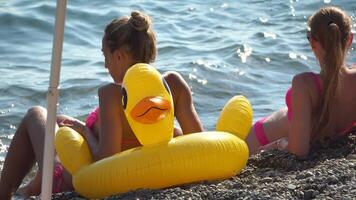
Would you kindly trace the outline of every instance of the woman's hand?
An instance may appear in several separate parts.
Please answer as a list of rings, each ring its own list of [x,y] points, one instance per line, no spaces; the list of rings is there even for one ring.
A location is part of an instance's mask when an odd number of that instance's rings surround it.
[[[286,137],[282,137],[284,138],[281,138],[275,141],[263,146],[261,146],[259,150],[264,150],[277,149],[281,151],[288,151],[288,138]]]
[[[94,159],[94,156],[98,150],[98,140],[94,135],[94,134],[91,129],[84,125],[86,124],[84,123],[79,120],[72,118],[68,119],[64,119],[64,120],[58,122],[58,126],[61,127],[66,126],[71,128],[77,132],[82,136],[89,147],[89,149]],[[96,162],[99,159],[95,159]]]
[[[87,127],[86,127],[84,123],[78,120],[73,118],[74,119],[66,119],[58,123],[58,126],[61,127],[66,126],[71,128],[80,134],[85,138],[86,131],[87,132],[91,132],[91,130]]]

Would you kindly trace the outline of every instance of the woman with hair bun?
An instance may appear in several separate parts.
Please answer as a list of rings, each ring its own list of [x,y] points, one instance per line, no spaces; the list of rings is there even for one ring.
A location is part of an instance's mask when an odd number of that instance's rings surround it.
[[[308,154],[312,142],[326,138],[344,134],[349,132],[356,127],[356,94],[355,90],[356,82],[356,66],[348,67],[345,62],[348,51],[352,45],[353,35],[351,30],[352,24],[351,18],[342,9],[335,7],[324,7],[310,17],[308,23],[310,29],[307,33],[307,38],[314,54],[320,65],[320,74],[316,74],[312,72],[306,72],[294,76],[291,87],[286,94],[286,103],[287,107],[279,110],[267,117],[257,121],[251,130],[247,138],[247,142],[250,150],[250,154],[254,154],[261,150],[277,148],[283,150],[287,150],[295,155],[303,157]]]
[[[69,126],[81,134],[88,144],[92,156],[95,161],[105,158],[117,153],[140,145],[128,123],[121,102],[122,97],[121,90],[121,84],[126,71],[132,66],[137,63],[151,63],[155,61],[157,51],[156,46],[156,39],[152,28],[151,19],[143,13],[138,11],[133,11],[131,15],[112,20],[106,27],[102,41],[102,49],[105,59],[105,66],[113,79],[113,83],[103,86],[98,89],[99,102],[99,107],[90,113],[85,123],[73,118],[61,115],[57,117],[58,126]],[[6,156],[0,182],[0,199],[11,199],[11,193],[16,191],[25,176],[37,161],[39,168],[37,174],[33,180],[23,188],[19,189],[17,192],[26,197],[34,195],[39,195],[41,186],[41,179],[46,116],[46,111],[43,107],[36,106],[28,110],[13,138]],[[172,95],[175,109],[175,116],[181,128],[175,128],[174,133],[175,136],[191,133],[204,131],[193,104],[190,88],[183,78],[177,72],[168,72],[163,75],[164,80]],[[53,192],[60,192],[73,190],[70,174],[64,169],[58,160],[56,159],[54,173]]]

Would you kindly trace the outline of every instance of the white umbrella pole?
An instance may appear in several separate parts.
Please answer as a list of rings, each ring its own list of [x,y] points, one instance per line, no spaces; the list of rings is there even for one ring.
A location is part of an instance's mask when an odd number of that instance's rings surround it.
[[[62,52],[65,18],[66,10],[66,6],[67,0],[57,0],[56,16],[55,21],[55,27],[53,45],[50,78],[50,84],[48,89],[47,100],[47,115],[46,130],[44,147],[43,168],[42,180],[41,193],[41,199],[46,200],[51,199],[52,189],[53,170],[54,154],[54,140],[56,120],[57,111],[58,91],[60,72]]]

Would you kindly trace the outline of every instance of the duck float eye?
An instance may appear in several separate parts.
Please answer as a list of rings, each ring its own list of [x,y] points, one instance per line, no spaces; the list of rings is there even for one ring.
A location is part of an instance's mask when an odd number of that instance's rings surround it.
[[[127,93],[125,87],[122,87],[121,91],[122,95],[122,105],[124,109],[125,110],[127,106]]]

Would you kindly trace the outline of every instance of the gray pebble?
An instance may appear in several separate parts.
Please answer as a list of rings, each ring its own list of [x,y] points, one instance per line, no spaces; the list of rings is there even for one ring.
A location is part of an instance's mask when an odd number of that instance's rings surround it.
[[[296,189],[296,185],[292,184],[288,184],[287,187],[287,188],[292,190]]]
[[[274,180],[270,177],[266,177],[262,179],[261,182],[262,183],[269,183],[273,181]]]

